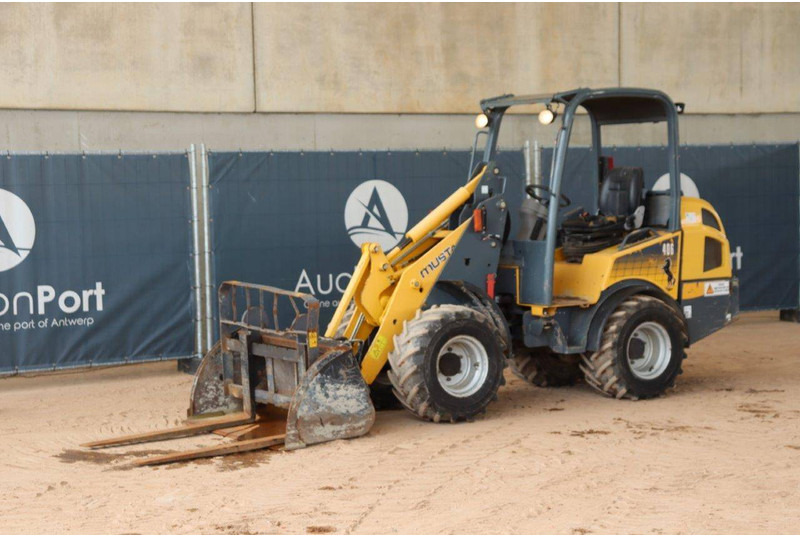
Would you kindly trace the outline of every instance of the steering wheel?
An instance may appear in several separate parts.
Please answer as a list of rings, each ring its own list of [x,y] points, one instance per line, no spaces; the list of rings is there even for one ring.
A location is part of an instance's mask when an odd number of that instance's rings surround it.
[[[531,197],[537,200],[545,207],[549,206],[550,201],[553,195],[550,189],[543,185],[530,184],[525,187],[525,192]],[[559,208],[565,208],[571,204],[571,200],[563,194],[560,194],[559,199]],[[537,194],[537,190],[550,195],[545,196]]]

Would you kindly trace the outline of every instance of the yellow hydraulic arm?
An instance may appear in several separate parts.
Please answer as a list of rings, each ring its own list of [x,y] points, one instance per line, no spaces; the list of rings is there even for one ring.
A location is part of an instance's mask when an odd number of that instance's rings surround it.
[[[362,246],[362,254],[325,334],[329,338],[334,337],[351,303],[355,302],[355,310],[344,332],[350,340],[365,341],[377,327],[377,332],[363,359],[361,370],[366,383],[371,383],[382,369],[393,346],[393,337],[402,331],[404,322],[412,318],[424,303],[463,234],[471,222],[471,218],[452,231],[445,228],[452,214],[469,200],[483,176],[485,169],[474,178],[457,190],[406,233],[403,241],[386,255],[378,244],[367,243]]]

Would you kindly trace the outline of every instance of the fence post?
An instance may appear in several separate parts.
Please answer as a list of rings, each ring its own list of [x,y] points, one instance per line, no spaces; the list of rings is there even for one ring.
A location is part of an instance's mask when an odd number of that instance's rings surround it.
[[[211,242],[210,209],[210,184],[208,164],[208,155],[205,145],[201,143],[200,148],[201,178],[201,189],[202,227],[204,247],[203,257],[204,277],[205,319],[205,326],[206,350],[210,350],[214,344],[214,335],[213,308],[216,301],[216,294],[213,282],[213,266]]]
[[[798,299],[797,308],[780,310],[779,315],[780,320],[800,323],[800,291],[798,294]],[[798,150],[798,186],[800,190],[800,140],[797,144]],[[798,278],[800,281],[800,258],[798,258]],[[798,214],[800,214],[800,194],[798,197]]]
[[[203,294],[202,290],[203,282],[201,263],[201,250],[198,187],[195,144],[191,144],[187,156],[189,161],[190,179],[190,196],[192,240],[192,251],[191,255],[194,277],[192,288],[195,306],[194,311],[195,358],[178,360],[178,370],[193,373],[206,350],[204,338],[205,324],[202,306],[203,302]]]

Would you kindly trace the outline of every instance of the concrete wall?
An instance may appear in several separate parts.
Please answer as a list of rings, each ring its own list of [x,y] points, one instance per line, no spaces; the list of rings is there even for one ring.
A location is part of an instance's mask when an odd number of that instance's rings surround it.
[[[568,4],[255,4],[257,105],[259,111],[419,113],[463,113],[475,111],[478,98],[507,93],[526,93],[581,86],[610,86],[618,84],[617,4],[572,5]]]
[[[246,112],[254,109],[251,8],[249,4],[4,4],[0,5],[0,108],[124,110]]]
[[[620,85],[658,87],[678,101],[686,101],[688,113],[759,113],[800,111],[800,4],[620,4]]]
[[[640,4],[256,4],[0,4],[0,151],[184,150],[190,143],[203,143],[216,150],[246,149],[307,150],[466,148],[471,145],[479,98],[506,92],[535,92],[579,86],[637,85],[662,88],[688,106],[680,124],[683,143],[729,143],[797,141],[800,126],[800,4],[670,5]],[[512,116],[506,119],[501,145],[517,148],[528,138],[550,145],[553,137],[530,117]],[[609,144],[658,144],[664,139],[660,130],[624,129],[603,138]],[[578,124],[573,141],[588,144],[587,130]]]
[[[473,113],[479,98],[507,92],[541,92],[581,86],[633,85],[661,88],[688,105],[687,113],[755,113],[800,112],[800,4],[252,4],[0,4],[0,108],[228,112],[399,113]]]

